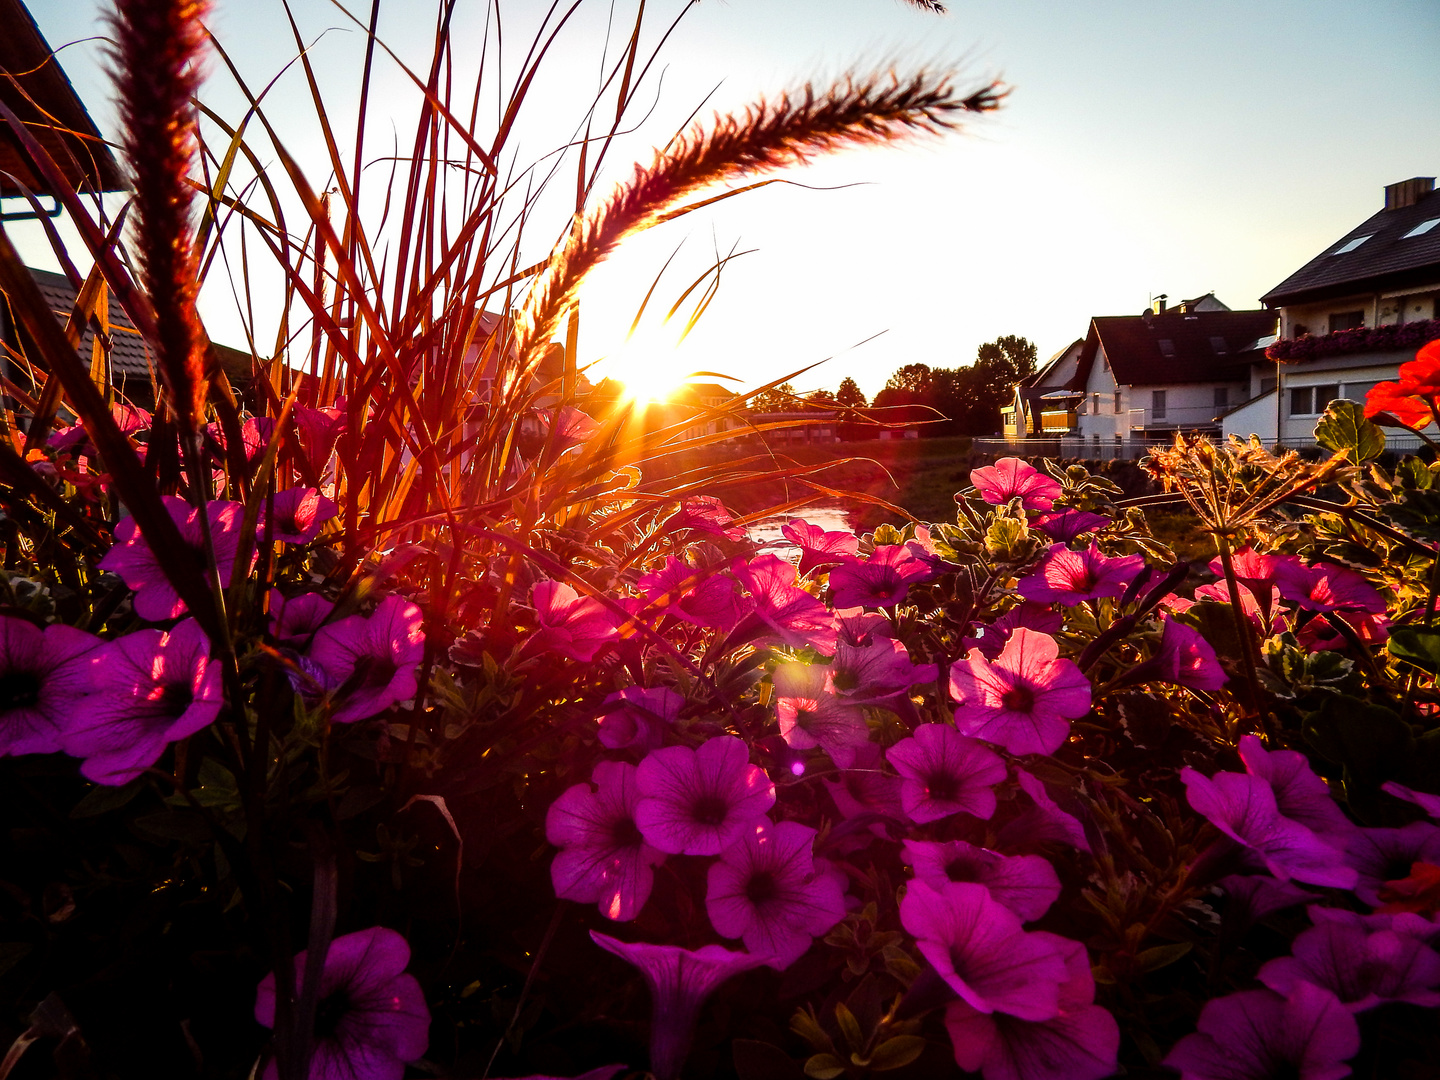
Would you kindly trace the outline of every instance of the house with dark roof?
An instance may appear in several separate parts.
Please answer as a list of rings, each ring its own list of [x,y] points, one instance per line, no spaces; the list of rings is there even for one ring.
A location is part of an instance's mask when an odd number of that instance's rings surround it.
[[[1169,437],[1178,431],[1219,433],[1221,414],[1260,392],[1253,373],[1265,347],[1275,339],[1275,313],[1262,310],[1232,311],[1211,293],[1170,307],[1162,294],[1140,315],[1092,318],[1086,336],[1067,347],[1017,387],[1014,403],[1003,411],[1009,438],[1062,438],[1063,453],[1082,456],[1114,454],[1114,445]]]
[[[1417,177],[1384,187],[1384,207],[1338,239],[1261,298],[1278,316],[1280,337],[1266,349],[1266,364],[1256,364],[1269,380],[1268,393],[1224,417],[1223,431],[1296,445],[1310,442],[1315,422],[1330,400],[1342,397],[1360,401],[1377,382],[1396,379],[1399,365],[1414,357],[1417,347],[1440,337],[1440,198],[1433,177]],[[1401,435],[1394,440],[1398,449],[1418,439]]]

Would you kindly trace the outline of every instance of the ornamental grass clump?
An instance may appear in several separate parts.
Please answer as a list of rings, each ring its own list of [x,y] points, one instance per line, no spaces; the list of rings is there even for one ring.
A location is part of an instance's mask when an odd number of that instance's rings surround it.
[[[152,412],[94,379],[1,233],[0,285],[27,337],[0,449],[0,780],[8,826],[0,835],[0,971],[11,1048],[0,1073],[388,1078],[409,1076],[922,1077],[979,1073],[985,1080],[1416,1075],[1440,1055],[1440,897],[1440,627],[1435,626],[1440,467],[1414,456],[1383,465],[1384,434],[1356,402],[1332,402],[1316,430],[1323,461],[1183,435],[1148,462],[1167,490],[1134,501],[1080,467],[1008,458],[971,473],[953,521],[888,524],[862,535],[808,523],[794,499],[830,489],[781,457],[723,462],[662,479],[646,468],[676,448],[713,409],[661,421],[585,391],[574,332],[578,284],[624,237],[700,206],[710,186],[835,148],[942,131],[997,104],[998,91],[927,72],[810,87],[684,133],[603,199],[600,168],[649,69],[638,12],[569,153],[579,199],[527,260],[549,172],[514,164],[528,94],[566,17],[552,12],[511,90],[486,52],[462,71],[442,10],[428,63],[397,70],[417,88],[413,150],[396,160],[384,212],[372,216],[371,71],[389,55],[363,20],[364,74],[353,142],[337,136],[297,24],[292,24],[329,176],[315,185],[272,127],[274,108],[203,31],[199,7],[126,2],[116,65],[134,65],[151,37],[166,62],[121,77],[136,131],[170,131],[161,172],[198,194],[126,232],[73,192],[61,195],[94,264],[69,329],[91,320],[102,284],[130,314],[158,359]],[[138,256],[162,230],[178,248],[170,275],[274,261],[279,326],[248,320],[251,389],[237,397],[197,321],[186,353],[171,322],[195,317]],[[1147,530],[1145,506],[1183,501],[1216,540],[1214,564],[1185,565]],[[729,490],[774,484],[796,558],[759,542],[725,504]],[[204,48],[249,104],[238,118],[191,99]],[[10,125],[42,176],[63,175],[23,125]],[[243,300],[272,287],[258,274],[234,279]]]

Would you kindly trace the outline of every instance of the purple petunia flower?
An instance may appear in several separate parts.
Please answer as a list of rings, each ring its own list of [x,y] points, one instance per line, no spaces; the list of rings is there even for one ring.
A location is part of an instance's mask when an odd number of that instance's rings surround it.
[[[1360,1034],[1355,1019],[1330,992],[1301,981],[1286,998],[1267,990],[1244,991],[1208,1001],[1202,1009],[1195,1033],[1180,1039],[1163,1063],[1181,1072],[1181,1080],[1272,1080],[1281,1076],[1305,1080],[1340,1080],[1352,1072],[1345,1062],[1360,1050]]]
[[[1281,881],[1267,874],[1231,875],[1216,881],[1216,886],[1224,891],[1227,897],[1224,918],[1228,932],[1237,936],[1256,923],[1276,912],[1318,899],[1318,895],[1301,889],[1287,881]]]
[[[996,797],[992,786],[1006,778],[1006,768],[1002,759],[978,740],[963,736],[948,724],[928,723],[916,728],[913,736],[903,739],[887,750],[887,758],[902,778],[901,794],[904,811],[914,822],[923,823],[966,812],[983,819],[991,817],[996,809]]]
[[[1025,933],[1017,915],[991,898],[985,886],[966,883],[948,883],[938,890],[917,879],[909,884],[899,908],[903,927],[916,938],[919,949],[945,982],[968,1004],[981,1013],[1002,1012],[1026,1020],[1041,1021],[1053,1018],[1059,1014],[1059,985],[1067,980],[1066,965],[1050,934]]]
[[[841,769],[853,765],[856,748],[869,742],[869,732],[863,712],[858,706],[842,700],[829,690],[828,681],[829,669],[825,666],[791,662],[780,665],[772,675],[777,716],[782,737],[791,748],[801,750],[821,747]]]
[[[1341,839],[1345,846],[1345,860],[1359,875],[1353,887],[1357,897],[1374,908],[1384,903],[1379,894],[1387,883],[1407,878],[1417,861],[1440,866],[1440,827],[1418,820],[1401,828],[1356,828]]]
[[[675,854],[717,855],[766,814],[775,801],[775,788],[763,770],[749,763],[747,745],[733,736],[707,739],[697,750],[677,745],[650,752],[638,766],[637,783],[642,797],[636,809],[636,822],[647,842],[662,851]]]
[[[645,593],[648,604],[659,608],[663,613],[698,626],[719,628],[727,631],[734,627],[744,612],[744,606],[735,580],[713,568],[693,568],[672,556],[667,556],[664,567],[640,578],[638,586]]]
[[[1350,1012],[1364,1011],[1390,1001],[1401,1001],[1428,1008],[1440,1005],[1440,955],[1416,938],[1386,929],[1373,929],[1347,922],[1322,921],[1294,938],[1292,956],[1273,959],[1261,967],[1258,978],[1278,994],[1289,995],[1298,983],[1307,982],[1331,991]]]
[[[608,696],[603,703],[598,732],[599,741],[609,749],[633,749],[645,753],[661,745],[665,731],[673,725],[686,699],[669,687],[646,688],[628,687]]]
[[[986,1080],[1101,1080],[1112,1075],[1117,1067],[1119,1027],[1110,1012],[1093,1004],[1095,989],[1087,952],[1080,942],[1038,931],[1030,936],[1049,940],[1063,959],[1067,976],[1058,989],[1059,1012],[1053,1018],[1037,1021],[1022,1020],[999,1012],[983,1013],[963,999],[947,1006],[945,1023],[954,1048],[956,1063],[966,1072],[980,1072]]]
[[[684,528],[737,541],[743,539],[746,534],[743,527],[733,526],[734,517],[717,498],[707,496],[700,496],[684,500],[681,509],[667,519],[660,529],[661,534],[670,535]]]
[[[871,636],[867,645],[854,645],[842,635],[829,668],[830,687],[836,694],[853,703],[882,704],[906,694],[910,687],[920,683],[933,683],[937,674],[936,664],[913,664],[905,645],[891,638]]]
[[[63,747],[70,756],[84,759],[80,772],[89,779],[106,785],[123,785],[157,762],[166,746],[212,724],[223,704],[220,662],[209,660],[210,643],[194,619],[186,619],[167,632],[147,628],[125,635],[89,654],[95,694],[65,734]]]
[[[282,645],[304,650],[315,633],[324,623],[334,609],[335,603],[317,592],[306,592],[287,598],[277,589],[271,589],[269,596],[269,622],[271,635]]]
[[[865,607],[869,608],[888,607],[905,602],[912,584],[932,577],[932,567],[928,562],[918,557],[904,545],[881,545],[866,560],[848,558],[832,569],[829,578],[835,608]]]
[[[826,654],[833,653],[837,637],[836,618],[822,602],[795,584],[797,574],[795,566],[774,554],[763,554],[749,561],[739,559],[732,565],[735,575],[751,593],[753,608],[732,631],[730,642],[731,646],[754,640],[776,639],[796,649],[809,645]]]
[[[903,781],[900,777],[883,770],[884,759],[882,749],[872,742],[858,748],[853,767],[838,771],[838,780],[821,777],[841,816],[846,819],[864,817],[902,822],[905,817],[901,793]],[[886,835],[883,824],[878,819],[868,826],[873,834]]]
[[[963,644],[967,652],[972,648],[978,648],[983,656],[992,660],[999,656],[1005,644],[1016,629],[1022,627],[1041,633],[1053,635],[1063,629],[1063,618],[1052,605],[1023,601],[1004,613],[991,624],[975,624],[973,635],[965,638]]]
[[[1356,871],[1344,863],[1341,853],[1317,837],[1310,829],[1280,814],[1271,785],[1259,777],[1230,772],[1218,772],[1208,779],[1188,766],[1180,772],[1190,804],[1230,838],[1256,852],[1274,876],[1287,880],[1291,878],[1310,884],[1342,888],[1354,887]]]
[[[42,629],[21,618],[0,615],[0,756],[55,752],[61,749],[68,727],[89,708],[87,696],[94,691],[90,655],[104,644],[98,637],[59,623]]]
[[[854,556],[858,549],[858,538],[854,533],[846,531],[829,531],[798,518],[781,527],[782,535],[800,549],[798,570],[801,577],[815,569],[833,565],[848,556]]]
[[[788,820],[775,825],[764,819],[752,826],[709,867],[707,879],[706,908],[716,932],[727,938],[742,938],[747,949],[775,969],[784,970],[808,950],[814,938],[830,930],[844,915],[843,887],[837,875],[817,873],[812,851],[816,830]]]
[[[320,983],[310,1080],[401,1080],[407,1063],[422,1058],[428,1047],[429,1014],[419,982],[405,971],[410,959],[410,949],[403,936],[382,926],[335,937],[326,953]],[[272,971],[257,986],[255,1018],[263,1027],[275,1027],[277,980]],[[301,951],[294,959],[298,997],[303,981],[308,952]],[[276,1080],[279,1074],[273,1057],[262,1074],[262,1080]]]
[[[338,509],[334,501],[321,494],[318,489],[297,487],[276,492],[273,502],[273,516],[265,517],[266,503],[261,503],[262,519],[257,528],[257,536],[263,542],[265,527],[268,520],[272,540],[295,544],[306,544],[316,539],[322,526],[337,515]]]
[[[1101,530],[1109,526],[1113,521],[1109,518],[1098,514],[1071,509],[1066,509],[1057,513],[1043,514],[1032,523],[1032,527],[1046,534],[1054,541],[1067,544],[1082,534]]]
[[[1282,598],[1296,602],[1301,607],[1319,612],[1340,611],[1361,611],[1382,615],[1387,609],[1384,598],[1366,578],[1357,572],[1334,564],[1322,563],[1306,566],[1298,561],[1278,563],[1274,570],[1275,581]]]
[[[1212,646],[1194,629],[1167,616],[1162,619],[1162,636],[1159,655],[1163,676],[1168,682],[1204,691],[1218,691],[1226,683],[1227,677]]]
[[[1412,803],[1418,806],[1433,818],[1440,819],[1440,795],[1417,791],[1389,780],[1381,786],[1382,790],[1398,798]]]
[[[1054,499],[1061,494],[1062,489],[1059,483],[1019,458],[1009,457],[997,460],[994,465],[975,469],[970,472],[970,481],[985,502],[998,505],[1018,496],[1022,498],[1022,507],[1027,510],[1048,511],[1052,509]]]
[[[1054,544],[1029,575],[1019,580],[1016,591],[1026,599],[1045,604],[1058,602],[1066,606],[1074,606],[1088,599],[1121,596],[1129,584],[1144,568],[1143,558],[1139,554],[1112,558],[1102,554],[1094,544],[1084,551],[1074,552],[1064,544]]]
[[[371,717],[396,703],[414,697],[417,687],[417,669],[424,652],[423,616],[417,605],[393,594],[384,598],[370,616],[354,615],[323,626],[316,633],[307,655],[325,690],[337,704],[330,718],[332,723],[353,722]]]
[[[993,899],[1010,909],[1025,923],[1041,917],[1061,894],[1061,882],[1049,860],[1037,855],[1008,856],[961,841],[935,842],[904,840],[905,861],[913,867],[916,879],[939,891],[949,882],[966,882],[985,886]]]
[[[653,887],[653,866],[663,861],[666,856],[644,841],[634,819],[639,799],[635,766],[619,762],[601,761],[591,774],[595,790],[587,783],[568,788],[549,808],[546,818],[546,839],[560,850],[551,864],[551,874],[557,897],[599,905],[600,912],[611,920],[628,921],[639,915]]]
[[[1089,681],[1072,661],[1058,658],[1058,647],[1053,637],[1021,627],[1015,630],[992,665],[976,648],[951,668],[950,689],[957,701],[954,716],[958,731],[1002,746],[1012,754],[1051,754],[1064,744],[1070,733],[1070,720],[1083,716],[1090,710],[1092,691]]]
[[[186,612],[186,606],[165,576],[160,561],[132,518],[124,518],[115,528],[116,543],[99,563],[100,569],[117,573],[129,588],[135,590],[134,607],[139,617],[151,621],[161,621],[174,618]],[[222,584],[228,584],[238,552],[240,530],[243,523],[244,506],[237,502],[211,501],[206,507],[216,562]],[[162,501],[180,533],[182,539],[198,562],[203,552],[203,536],[198,512],[182,499],[172,496],[162,496]],[[251,567],[257,556],[252,552]]]
[[[1336,802],[1326,782],[1314,773],[1305,755],[1295,751],[1267,751],[1257,736],[1247,735],[1239,739],[1238,750],[1249,774],[1261,778],[1271,786],[1279,813],[1303,825],[1335,846],[1342,845],[1358,829],[1345,815]]]
[[[764,964],[767,957],[728,950],[716,944],[692,951],[675,946],[621,941],[592,930],[589,935],[599,946],[637,968],[645,979],[651,993],[652,1017],[650,1040],[650,1069],[657,1080],[675,1080],[680,1074],[689,1050],[700,1008],[715,989],[735,975]]]
[[[599,600],[592,597],[581,598],[574,588],[564,583],[546,579],[533,585],[531,600],[535,610],[538,629],[526,642],[525,649],[528,654],[546,649],[578,661],[590,661],[603,646],[618,636],[617,622],[613,614]]]

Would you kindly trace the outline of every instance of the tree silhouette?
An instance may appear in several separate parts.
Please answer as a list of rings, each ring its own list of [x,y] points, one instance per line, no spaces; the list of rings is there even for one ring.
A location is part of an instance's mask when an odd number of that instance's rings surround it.
[[[836,402],[840,405],[853,408],[866,406],[867,398],[853,378],[847,376],[840,384],[835,397]]]

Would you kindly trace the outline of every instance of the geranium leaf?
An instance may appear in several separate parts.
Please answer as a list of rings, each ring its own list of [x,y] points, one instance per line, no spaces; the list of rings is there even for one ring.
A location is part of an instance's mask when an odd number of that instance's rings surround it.
[[[1318,445],[1337,453],[1346,453],[1354,464],[1378,457],[1385,450],[1386,438],[1382,430],[1364,415],[1363,407],[1357,403],[1342,398],[1329,403],[1314,432]]]
[[[1406,626],[1393,628],[1387,647],[1391,655],[1432,674],[1440,673],[1440,628]]]

